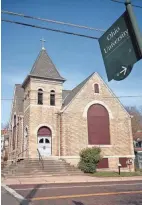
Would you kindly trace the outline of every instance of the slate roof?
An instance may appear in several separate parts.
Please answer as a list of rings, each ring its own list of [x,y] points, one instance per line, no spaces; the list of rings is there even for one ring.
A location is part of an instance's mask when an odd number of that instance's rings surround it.
[[[71,91],[72,90],[70,90],[62,90],[62,96],[63,102],[67,96],[67,94],[68,96]]]
[[[92,74],[83,81],[71,91],[69,92],[69,96],[68,94],[63,103],[62,109],[68,105],[77,94],[82,88],[86,83],[94,74],[94,71]]]
[[[43,78],[59,80],[64,81],[66,80],[62,77],[60,75],[55,66],[48,55],[45,49],[42,49],[39,54],[34,64],[30,73],[30,76],[38,77]]]
[[[23,106],[24,100],[23,102],[24,98],[24,89],[23,89],[21,84],[16,84],[15,87],[16,87],[15,90],[16,106],[16,110],[21,113],[23,113]]]

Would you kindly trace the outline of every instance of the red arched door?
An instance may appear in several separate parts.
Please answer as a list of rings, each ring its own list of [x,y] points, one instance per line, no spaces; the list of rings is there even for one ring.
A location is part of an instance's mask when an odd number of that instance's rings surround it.
[[[108,112],[105,107],[99,104],[93,104],[89,109],[87,114],[88,128],[88,140],[89,144],[93,145],[98,145],[105,144],[103,145],[110,144],[110,139],[109,122],[109,116]]]
[[[51,148],[52,138],[52,134],[50,128],[44,126],[40,128],[39,129],[37,134],[38,138],[38,149],[40,153],[43,157],[50,156],[51,156]]]

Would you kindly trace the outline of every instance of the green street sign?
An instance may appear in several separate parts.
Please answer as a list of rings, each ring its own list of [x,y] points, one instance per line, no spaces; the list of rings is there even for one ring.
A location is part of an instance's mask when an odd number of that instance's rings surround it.
[[[141,57],[139,53],[138,47],[130,20],[127,12],[126,10],[120,18],[100,37],[99,42],[105,66],[108,79],[109,82],[113,79],[118,81],[124,79],[129,75],[132,70],[133,66],[137,61],[141,59]]]

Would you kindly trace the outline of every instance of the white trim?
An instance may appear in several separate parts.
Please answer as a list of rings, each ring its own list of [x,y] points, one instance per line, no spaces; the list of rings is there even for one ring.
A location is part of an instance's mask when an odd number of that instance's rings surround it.
[[[79,156],[60,156],[60,159],[64,158],[62,159],[66,158],[65,159],[67,158],[68,159],[79,159],[81,157]]]
[[[105,155],[107,156],[103,156],[103,158],[121,158],[125,157],[130,158],[135,158],[135,155],[119,155],[109,156]]]
[[[51,88],[49,94],[51,94],[51,90],[52,92],[53,90],[56,95],[56,91],[54,87],[52,90]]]
[[[30,103],[31,108],[32,106],[41,107],[50,108],[61,109],[61,106],[58,106],[54,105],[56,106],[45,105],[31,104]]]
[[[37,91],[38,94],[39,89],[42,89],[43,93],[45,91],[43,87],[39,86],[41,87],[36,88],[38,89],[34,91]],[[33,91],[32,89],[31,91]]]
[[[107,155],[109,156],[106,155],[102,157],[105,158],[119,158],[124,157],[131,158],[135,158],[135,155],[117,155],[111,156]],[[79,156],[60,156],[61,160],[62,158],[73,159],[77,159],[81,157]]]
[[[24,114],[30,107],[35,107],[33,106],[38,107],[48,108],[55,109],[53,108],[57,109],[61,109],[61,106],[58,106],[54,105],[56,106],[45,105],[31,104],[27,105],[29,106],[24,110]]]
[[[93,144],[95,145],[88,145],[88,147],[102,147],[103,148],[104,147],[109,148],[114,146],[112,145],[97,145]]]
[[[90,102],[85,106],[83,113],[83,117],[86,118],[87,118],[87,114],[88,110],[89,109],[91,105],[95,104],[99,104],[105,107],[107,110],[109,114],[109,118],[112,119],[113,119],[113,116],[111,110],[108,106],[109,105],[107,105],[102,101],[96,100],[94,100]]]

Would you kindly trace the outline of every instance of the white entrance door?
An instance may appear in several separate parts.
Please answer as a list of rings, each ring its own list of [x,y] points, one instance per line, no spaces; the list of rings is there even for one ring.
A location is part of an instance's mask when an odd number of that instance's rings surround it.
[[[45,136],[42,137],[41,135],[39,138],[38,136],[38,149],[42,157],[52,156],[51,155],[51,137]]]

